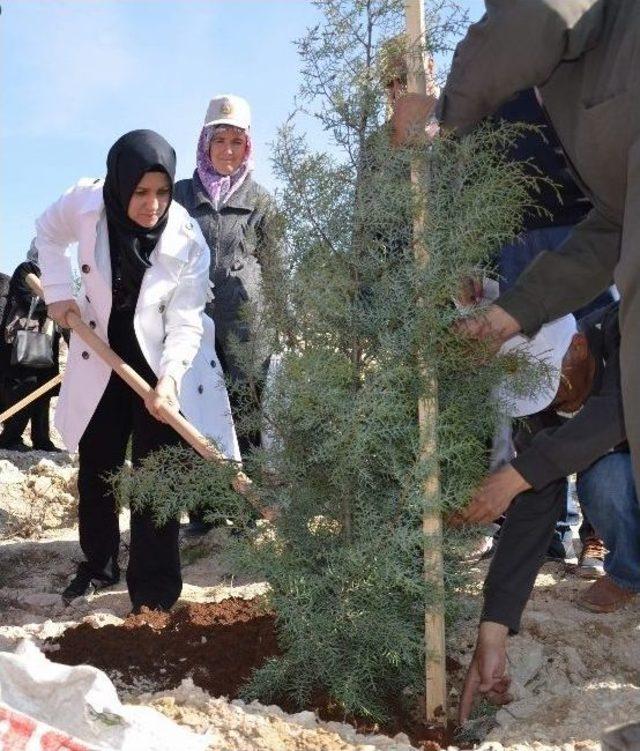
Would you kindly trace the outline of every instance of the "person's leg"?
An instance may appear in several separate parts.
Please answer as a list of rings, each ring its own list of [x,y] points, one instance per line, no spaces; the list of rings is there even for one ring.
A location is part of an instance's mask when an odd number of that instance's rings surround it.
[[[128,388],[117,375],[112,374],[106,389],[79,443],[79,472],[78,479],[80,544],[86,559],[82,569],[94,576],[118,579],[119,524],[116,504],[112,488],[106,476],[120,468],[124,462],[127,444],[131,430],[131,401]]]
[[[31,436],[33,447],[40,450],[55,450],[55,447],[50,438],[50,432],[49,409],[51,396],[45,394],[34,403],[31,415]]]
[[[127,572],[127,583],[134,612],[144,606],[154,609],[170,609],[181,594],[182,584],[179,547],[179,519],[171,519],[160,527],[154,523],[150,509],[131,510],[131,537],[129,562]],[[182,440],[172,427],[158,421],[148,413],[141,398],[133,396],[133,409],[132,462],[137,467],[144,458],[154,451],[164,446],[181,444]],[[138,371],[153,385],[155,381],[154,374],[142,372],[139,365]]]
[[[27,406],[3,423],[3,429],[0,438],[0,448],[13,449],[21,449],[26,447],[22,439],[23,434],[29,421],[31,413],[31,406]],[[5,382],[5,399],[7,404],[7,408],[12,406],[30,393],[33,389],[30,383],[8,376]]]
[[[624,451],[606,455],[578,476],[578,493],[589,519],[601,537],[608,551],[604,561],[605,574],[619,587],[634,592],[640,592],[640,507],[633,478],[630,455]]]

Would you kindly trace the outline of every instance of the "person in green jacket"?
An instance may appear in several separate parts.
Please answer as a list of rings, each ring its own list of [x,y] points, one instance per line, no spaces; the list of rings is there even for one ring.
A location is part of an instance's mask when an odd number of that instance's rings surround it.
[[[582,306],[615,281],[620,292],[621,370],[626,427],[636,478],[640,478],[640,390],[637,385],[640,356],[640,172],[640,3],[634,0],[487,0],[485,17],[471,27],[455,52],[449,76],[435,113],[441,127],[464,135],[518,91],[535,86],[561,143],[576,180],[594,208],[574,229],[559,251],[541,253],[511,289],[502,294],[495,303],[467,320],[460,328],[470,337],[495,340],[496,347],[519,331],[531,336],[544,324]],[[434,109],[434,99],[410,95],[396,104],[395,125],[399,140],[425,125]]]

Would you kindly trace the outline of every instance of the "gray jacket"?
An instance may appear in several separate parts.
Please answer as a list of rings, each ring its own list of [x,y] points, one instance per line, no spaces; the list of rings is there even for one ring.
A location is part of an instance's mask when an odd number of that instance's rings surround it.
[[[439,105],[439,119],[444,126],[464,132],[493,112],[515,92],[534,86],[539,87],[548,114],[562,144],[577,181],[595,208],[574,230],[559,252],[541,254],[508,292],[499,298],[498,304],[519,321],[525,333],[532,333],[543,323],[580,307],[610,284],[613,274],[623,297],[637,285],[637,256],[640,243],[640,84],[640,3],[635,0],[486,0],[487,14],[472,27],[455,52],[452,68]]]
[[[270,332],[255,327],[243,311],[248,304],[259,318],[263,310],[264,298],[262,286],[264,265],[272,261],[274,237],[272,231],[272,223],[275,213],[273,201],[269,193],[249,176],[241,186],[219,210],[215,209],[195,170],[193,178],[176,182],[173,198],[180,203],[198,223],[211,251],[210,278],[214,285],[214,302],[207,307],[207,313],[213,317],[216,329],[216,344],[227,371],[235,378],[243,378],[242,369],[235,360],[229,338],[236,337],[242,342],[253,341],[256,345],[254,354],[262,362],[270,355]]]

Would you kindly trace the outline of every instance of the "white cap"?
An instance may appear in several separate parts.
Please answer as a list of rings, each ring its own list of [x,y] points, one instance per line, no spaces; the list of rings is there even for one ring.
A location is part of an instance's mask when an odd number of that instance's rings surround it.
[[[234,95],[226,94],[224,95],[218,95],[210,101],[205,118],[204,126],[215,125],[228,125],[236,127],[246,131],[250,129],[251,121],[251,113],[249,104],[244,98]]]
[[[528,416],[541,411],[548,407],[556,396],[560,383],[562,361],[570,346],[572,340],[577,331],[576,321],[573,315],[569,314],[543,326],[533,338],[529,339],[521,335],[516,335],[505,342],[499,352],[499,356],[514,352],[521,353],[530,361],[544,363],[546,369],[545,376],[527,393],[522,393],[522,387],[518,388],[516,377],[507,375],[496,393],[497,399],[512,418]]]

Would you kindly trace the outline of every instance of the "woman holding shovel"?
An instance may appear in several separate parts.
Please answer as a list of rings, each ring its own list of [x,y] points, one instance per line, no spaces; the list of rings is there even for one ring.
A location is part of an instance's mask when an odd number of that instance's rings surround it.
[[[43,287],[50,317],[68,329],[78,316],[153,388],[143,400],[76,334],[71,335],[69,356],[55,421],[69,451],[79,450],[79,520],[80,542],[85,558],[63,595],[65,602],[119,581],[118,553],[119,543],[118,515],[111,486],[105,476],[121,468],[130,439],[134,467],[151,452],[181,440],[173,428],[161,421],[167,410],[179,410],[201,433],[214,439],[225,458],[238,461],[240,456],[221,370],[215,351],[213,324],[203,311],[209,292],[209,250],[196,224],[178,204],[172,203],[176,157],[173,148],[154,131],[138,130],[123,135],[109,150],[105,180],[82,180],[42,214],[36,224]],[[182,585],[178,542],[179,522],[176,518],[157,528],[147,510],[132,511],[130,553],[127,582],[134,613],[144,606],[154,609],[169,609],[179,597]],[[82,284],[78,298],[74,300],[68,246],[77,241]]]

